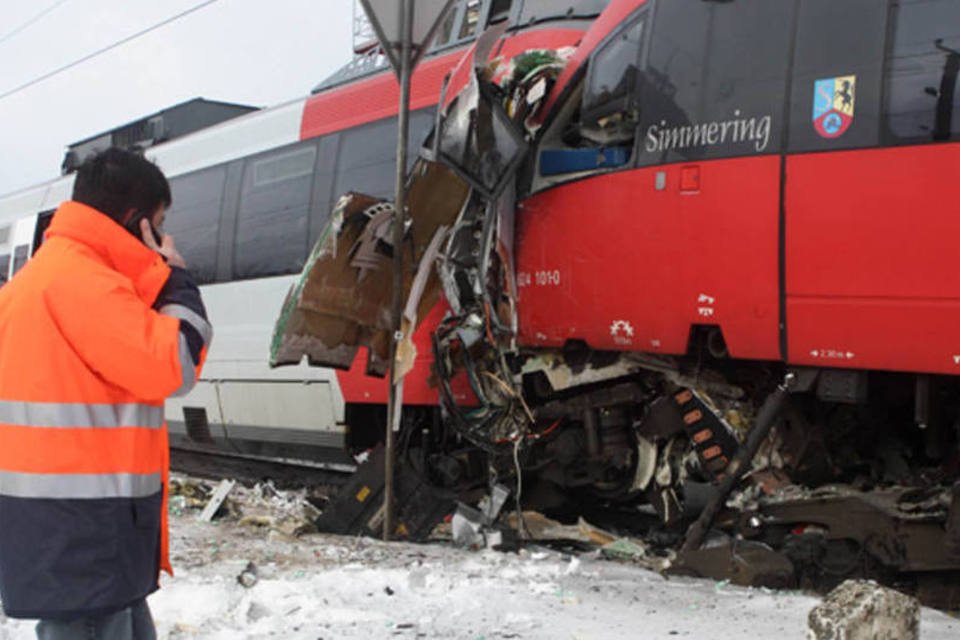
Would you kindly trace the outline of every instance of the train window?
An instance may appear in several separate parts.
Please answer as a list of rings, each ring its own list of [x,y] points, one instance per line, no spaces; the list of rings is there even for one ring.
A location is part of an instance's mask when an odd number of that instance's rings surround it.
[[[957,86],[960,69],[960,4],[955,0],[915,0],[896,4],[895,22],[886,75],[887,84],[885,109],[886,143],[891,144],[957,139],[960,132],[960,93]]]
[[[714,3],[710,29],[711,35],[704,85],[704,106],[701,122],[718,124],[716,133],[719,143],[709,145],[706,157],[780,152],[787,83],[790,37],[794,21],[793,2],[740,2]],[[705,137],[711,137],[709,123]]]
[[[307,254],[307,233],[312,181],[316,156],[316,143],[312,141],[290,148],[254,157],[246,161],[236,225],[234,269],[234,277],[240,279],[299,272],[302,268]]]
[[[480,15],[482,4],[480,0],[467,0],[467,3],[463,21],[459,32],[458,39],[464,39],[475,35],[480,19]]]
[[[793,73],[789,131],[789,148],[793,151],[813,151],[875,146],[879,140],[882,66],[887,20],[887,3],[874,0],[802,0],[799,11]]]
[[[4,245],[3,247],[4,253],[0,254],[0,286],[5,283],[8,279],[10,263],[10,254],[6,246],[10,238],[11,229],[10,225],[0,227],[0,245]]]
[[[220,218],[226,170],[225,165],[215,167],[176,177],[170,180],[173,203],[164,223],[165,231],[174,237],[178,249],[198,283],[209,283],[215,281]]]
[[[395,188],[395,163],[397,139],[396,121],[392,118],[350,129],[341,134],[340,147],[334,193],[336,198],[350,191],[360,192],[377,197],[390,197]]]
[[[38,217],[34,233],[32,252],[34,255],[43,242],[45,233],[52,221],[55,210],[47,210],[39,214]]]
[[[26,263],[29,257],[29,245],[22,245],[15,247],[14,251],[12,275],[15,275]]]
[[[348,192],[353,191],[381,198],[393,198],[396,186],[396,162],[397,124],[395,119],[390,118],[344,131],[341,138],[334,192],[335,198]],[[425,109],[410,114],[408,156],[410,167],[415,160],[421,145],[434,124],[433,109]]]
[[[498,23],[509,18],[512,3],[511,0],[493,0],[487,21],[488,24],[493,24]]]
[[[641,108],[637,152],[638,162],[642,165],[763,153],[779,153],[786,85],[788,50],[792,20],[791,3],[747,2],[707,3],[700,0],[674,0],[657,4],[654,17],[649,56],[638,86]]]
[[[319,139],[318,144],[317,168],[311,199],[311,206],[308,247],[312,249],[327,223],[333,203],[333,186],[336,175],[337,152],[339,139],[337,133]]]
[[[567,0],[559,2],[555,0],[523,0],[518,23],[522,25],[538,21],[568,17],[592,17],[600,14],[610,2],[610,0]]]
[[[437,33],[433,42],[433,47],[439,47],[449,43],[452,35],[454,26],[459,9],[456,3],[449,11],[446,16]]]
[[[409,124],[409,137],[408,154],[410,169],[419,154],[419,150],[424,143],[428,135],[432,130],[435,123],[435,109],[431,107],[411,113]]]
[[[633,138],[637,122],[636,91],[645,22],[641,17],[616,34],[594,54],[590,62],[583,98],[581,119],[584,136],[604,143],[615,142]]]
[[[691,0],[674,0],[656,3],[653,19],[650,48],[643,75],[638,84],[641,108],[638,142],[638,160],[640,164],[652,164],[690,158],[700,158],[703,154],[703,142],[699,134],[694,140],[693,131],[699,131],[706,64],[710,14],[714,4]]]
[[[316,150],[312,145],[307,148],[270,156],[264,159],[256,160],[252,163],[252,187],[256,189],[310,175],[313,170]]]

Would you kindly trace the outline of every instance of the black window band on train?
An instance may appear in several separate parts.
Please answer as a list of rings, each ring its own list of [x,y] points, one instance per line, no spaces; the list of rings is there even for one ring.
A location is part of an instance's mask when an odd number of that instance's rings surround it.
[[[622,168],[683,161],[781,152],[790,40],[795,3],[791,2],[704,2],[700,0],[663,0],[646,4],[598,48],[589,61],[580,112],[582,137],[601,145],[614,145],[632,152],[633,161]]]
[[[679,0],[650,0],[620,25],[590,56],[583,84],[578,121],[580,138],[563,133],[563,140],[549,140],[540,160],[541,175],[553,177],[567,172],[574,178],[583,177],[584,163],[566,160],[564,152],[601,147],[609,161],[598,162],[595,171],[624,170],[632,167],[753,155],[844,150],[957,140],[960,135],[960,2],[953,0],[785,0],[774,2]]]
[[[642,166],[678,161],[698,160],[764,153],[778,153],[781,148],[782,119],[793,7],[792,2],[741,2],[719,3],[696,0],[657,1],[654,8],[649,57],[638,81],[640,113],[636,144],[637,163]]]
[[[173,202],[165,220],[165,231],[174,237],[178,250],[184,258],[191,272],[200,284],[214,282],[216,278],[217,252],[226,174],[226,165],[220,165],[170,179]]]
[[[12,225],[8,225],[0,226],[0,256],[0,286],[6,283],[9,277],[10,263],[11,254],[10,251],[11,237],[13,230]]]
[[[302,269],[307,251],[309,212],[313,178],[317,155],[317,141],[308,142],[258,155],[245,163],[239,207],[236,220],[233,274],[236,279],[254,278],[296,272]]]
[[[960,70],[960,3],[953,0],[894,0],[890,2],[871,0],[846,0],[840,3],[829,0],[800,0],[799,5],[797,46],[793,72],[789,152],[821,151],[916,144],[957,140],[960,135],[960,96],[957,92],[957,77]],[[849,100],[852,119],[848,129],[836,138],[823,137],[811,123],[815,114],[814,102],[818,84],[835,80],[836,100],[843,94]]]
[[[884,144],[908,144],[957,140],[960,135],[960,90],[957,85],[960,68],[960,3],[955,0],[922,0],[894,3],[892,15],[893,22],[885,72],[886,88],[883,107],[885,116]]]
[[[36,226],[34,230],[34,234],[31,255],[35,254],[42,244],[44,240],[44,235],[52,220],[55,209],[50,209],[45,211],[41,211],[38,215]]]
[[[595,53],[588,68],[581,108],[581,125],[584,135],[600,142],[614,142],[624,138],[632,139],[637,125],[636,116],[639,110],[637,83],[648,25],[648,16],[646,10],[612,35]],[[623,114],[613,127],[606,125],[615,114]]]
[[[13,257],[13,263],[11,277],[17,273],[26,263],[29,257],[30,246],[25,244],[15,247]]]
[[[363,125],[341,132],[339,145],[334,193],[338,196],[351,191],[362,192],[375,197],[392,198],[395,192],[396,180],[397,120],[392,118]],[[411,113],[409,128],[410,140],[407,151],[412,163],[417,156],[418,149],[434,124],[433,108]]]
[[[610,0],[523,0],[517,19],[517,25],[526,25],[552,19],[580,17],[594,17],[600,14],[609,4]]]
[[[198,282],[204,284],[299,273],[313,244],[319,236],[338,196],[354,190],[383,198],[392,198],[394,193],[397,125],[396,118],[389,118],[175,177],[170,180],[173,202],[165,224],[165,230],[174,237],[178,248]],[[411,114],[409,155],[411,167],[417,156],[417,150],[434,124],[434,109],[419,110]],[[228,178],[236,173],[237,179]]]
[[[874,0],[845,0],[839,3],[832,0],[802,0],[799,6],[796,49],[792,81],[793,94],[791,99],[788,152],[824,151],[871,147],[879,143],[884,50],[888,21],[887,3]],[[828,84],[832,81],[851,84],[847,90],[853,107],[852,121],[842,135],[832,138],[823,136],[814,125],[815,101],[830,104],[834,95]]]

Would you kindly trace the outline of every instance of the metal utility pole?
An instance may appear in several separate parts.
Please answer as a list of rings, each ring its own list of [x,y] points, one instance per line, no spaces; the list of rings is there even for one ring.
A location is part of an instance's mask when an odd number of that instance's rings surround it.
[[[394,530],[394,483],[395,433],[399,431],[402,409],[402,380],[397,380],[396,354],[402,336],[401,329],[403,298],[403,244],[406,219],[405,203],[406,197],[405,181],[406,177],[408,136],[410,83],[411,75],[412,31],[414,0],[400,0],[398,4],[401,14],[399,22],[401,35],[399,80],[400,84],[400,99],[398,119],[397,163],[393,245],[393,278],[392,323],[393,337],[390,350],[390,382],[386,439],[383,540],[389,540]]]
[[[384,469],[383,539],[389,541],[394,531],[394,484],[395,434],[400,428],[403,392],[402,381],[397,378],[396,355],[402,335],[401,328],[403,301],[403,249],[406,221],[406,183],[410,87],[412,73],[443,19],[453,5],[454,0],[359,0],[384,51],[398,77],[400,88],[398,119],[397,163],[393,249],[393,289],[391,322],[390,375],[385,442],[386,447]]]

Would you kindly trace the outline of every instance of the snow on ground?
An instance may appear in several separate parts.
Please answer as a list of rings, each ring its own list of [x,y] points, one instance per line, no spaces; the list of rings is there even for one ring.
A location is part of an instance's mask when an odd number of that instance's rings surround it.
[[[805,639],[807,614],[820,598],[798,593],[741,588],[713,581],[663,577],[633,565],[604,560],[591,554],[575,556],[537,549],[513,553],[459,550],[447,544],[418,545],[312,534],[294,538],[264,527],[242,524],[235,518],[207,523],[198,521],[195,509],[172,514],[172,555],[177,576],[162,579],[162,589],[149,598],[161,640],[196,638],[215,640],[267,638],[307,640],[351,638],[538,639],[707,639],[774,638],[780,640]],[[921,639],[936,640],[959,637],[960,621],[933,610],[922,610]],[[33,639],[33,623],[0,618],[0,640]],[[252,561],[258,580],[246,588],[236,579]]]

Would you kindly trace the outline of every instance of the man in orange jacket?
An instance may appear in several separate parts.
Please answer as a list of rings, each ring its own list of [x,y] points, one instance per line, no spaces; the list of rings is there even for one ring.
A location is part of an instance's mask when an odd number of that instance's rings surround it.
[[[145,598],[158,588],[159,570],[170,571],[167,552],[166,491],[169,455],[163,403],[168,396],[189,391],[198,375],[212,334],[200,294],[170,236],[156,234],[172,201],[167,180],[155,165],[136,154],[112,148],[86,161],[77,172],[72,199],[57,209],[39,251],[0,291],[0,599],[8,617],[39,618],[36,635],[43,640],[143,640],[157,637]]]

